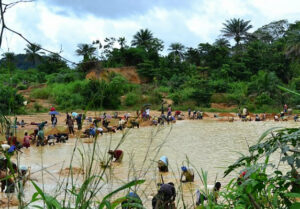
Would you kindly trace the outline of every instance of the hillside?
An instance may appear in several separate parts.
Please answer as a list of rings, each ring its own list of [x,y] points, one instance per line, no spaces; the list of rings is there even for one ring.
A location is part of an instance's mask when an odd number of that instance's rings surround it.
[[[141,84],[142,83],[142,79],[138,75],[136,67],[131,66],[131,67],[112,68],[105,68],[100,71],[98,70],[93,70],[89,72],[86,76],[86,79],[106,79],[109,75],[109,73],[115,73],[120,74],[124,77],[131,83],[137,84]]]

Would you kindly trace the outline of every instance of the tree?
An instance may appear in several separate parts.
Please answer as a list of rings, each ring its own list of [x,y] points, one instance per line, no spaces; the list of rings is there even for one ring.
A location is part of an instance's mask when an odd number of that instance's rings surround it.
[[[91,60],[95,57],[96,52],[97,48],[92,45],[88,44],[78,44],[78,49],[76,50],[76,54],[79,56],[83,56],[83,61],[85,62]]]
[[[219,38],[221,39],[216,39],[213,45],[218,47],[222,47],[229,48],[230,46],[230,44],[228,40],[224,38]]]
[[[189,63],[199,66],[200,64],[200,55],[198,50],[191,47],[189,47],[186,52],[185,55],[185,60]]]
[[[66,68],[67,70],[68,67],[65,61],[61,59],[61,58],[58,54],[54,53],[51,53],[43,59],[43,61],[38,67],[39,71],[47,73],[56,73],[60,70],[64,68]]]
[[[171,52],[169,54],[170,56],[179,57],[181,61],[184,57],[185,50],[185,46],[180,43],[176,42],[178,43],[172,43],[169,48],[168,50]]]
[[[245,40],[248,34],[248,30],[252,28],[252,25],[250,25],[250,21],[245,21],[239,18],[238,19],[234,18],[233,19],[227,20],[226,19],[226,23],[223,23],[224,27],[221,31],[223,33],[225,37],[230,38],[234,38],[235,42],[236,40],[236,45],[239,45],[242,40]]]
[[[7,53],[3,53],[3,56],[2,54],[4,61],[3,59],[6,68],[9,69],[10,73],[15,67],[15,63],[14,65],[15,58],[15,54],[12,52],[5,52]]]
[[[40,60],[42,55],[44,55],[44,52],[41,51],[41,45],[37,44],[27,44],[26,47],[28,47],[24,49],[27,55],[27,59],[32,62],[33,65],[35,66],[39,60]]]
[[[159,39],[153,37],[153,33],[148,29],[141,29],[141,30],[137,32],[134,36],[131,44],[134,46],[143,48],[147,51],[161,51],[163,48],[163,42]]]
[[[120,37],[118,40],[119,46],[120,44],[120,48],[122,51],[125,47],[126,49],[126,41],[125,37]]]
[[[151,43],[152,42],[154,38],[152,32],[148,29],[141,29],[141,30],[137,32],[134,36],[131,44],[133,45],[131,46],[144,47],[146,49],[150,47]]]

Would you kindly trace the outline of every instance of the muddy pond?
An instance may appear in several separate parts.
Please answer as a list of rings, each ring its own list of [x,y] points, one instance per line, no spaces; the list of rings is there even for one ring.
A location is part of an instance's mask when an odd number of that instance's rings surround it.
[[[125,152],[122,164],[113,163],[110,169],[107,169],[103,182],[103,189],[98,193],[99,198],[133,179],[144,179],[147,181],[137,188],[137,192],[141,197],[146,208],[151,208],[151,198],[157,191],[156,183],[161,183],[162,179],[166,182],[174,182],[177,188],[181,187],[180,191],[178,197],[183,190],[183,196],[191,206],[192,200],[196,189],[203,186],[196,171],[194,183],[187,183],[180,186],[179,180],[180,176],[180,168],[183,164],[187,165],[188,160],[195,170],[201,171],[201,169],[208,172],[208,184],[214,184],[216,179],[224,185],[239,174],[233,173],[225,178],[223,178],[223,173],[227,166],[234,162],[239,156],[238,152],[246,154],[248,147],[256,143],[260,135],[265,131],[273,127],[296,127],[299,125],[293,121],[283,122],[275,122],[271,121],[263,122],[244,122],[236,121],[232,123],[205,120],[203,121],[188,121],[186,120],[162,127],[145,127],[138,129],[130,129],[124,138],[122,138],[122,131],[115,134],[105,134],[97,139],[96,150],[94,158],[95,162],[93,169],[96,173],[101,171],[100,161],[108,159],[107,152],[109,149],[113,149],[121,142],[119,148]],[[31,167],[32,177],[47,193],[54,194],[59,194],[58,185],[66,180],[66,172],[65,168],[69,166],[71,157],[76,143],[77,148],[73,160],[72,166],[76,169],[84,168],[90,159],[93,148],[93,143],[86,143],[85,139],[79,139],[71,138],[64,144],[57,144],[54,146],[37,147],[33,146],[28,149],[22,149],[23,152],[20,158],[20,164]],[[163,155],[167,156],[169,160],[169,173],[161,175],[158,171],[156,162]],[[29,181],[26,185],[25,199],[30,199],[35,190]],[[81,172],[77,172],[73,180],[76,185],[80,186],[82,178]],[[80,151],[83,155],[86,163],[82,163]],[[272,160],[275,162],[278,160],[276,155]],[[46,169],[41,172],[42,167]],[[125,191],[118,195],[125,194]],[[62,198],[62,194],[57,197]]]

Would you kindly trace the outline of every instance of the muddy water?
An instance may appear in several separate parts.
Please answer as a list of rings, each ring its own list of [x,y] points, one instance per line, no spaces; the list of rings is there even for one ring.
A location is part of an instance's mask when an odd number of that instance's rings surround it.
[[[161,128],[146,127],[138,129],[131,129],[128,133],[120,147],[125,153],[122,164],[113,163],[112,168],[107,173],[106,180],[109,179],[109,183],[105,185],[99,197],[112,190],[135,178],[147,179],[145,183],[139,187],[138,193],[142,198],[147,209],[151,206],[151,198],[157,190],[155,185],[161,182],[161,177],[157,170],[156,162],[162,155],[166,155],[169,159],[169,174],[163,174],[163,178],[165,182],[173,181],[179,188],[180,168],[183,164],[187,165],[187,158],[194,168],[199,171],[202,169],[208,172],[208,183],[213,184],[216,178],[224,185],[232,178],[235,177],[235,173],[223,179],[223,173],[225,169],[229,164],[234,162],[240,155],[236,152],[247,153],[247,143],[252,146],[262,133],[272,127],[297,127],[297,124],[293,122],[237,122],[231,123],[227,122],[207,121],[181,121],[175,124]],[[37,147],[32,147],[21,154],[21,163],[31,167],[33,173],[32,178],[36,180],[40,186],[44,182],[44,189],[49,193],[55,193],[58,184],[65,176],[59,175],[59,171],[63,168],[68,166],[76,140],[70,139],[66,144],[57,144],[54,146]],[[100,168],[100,161],[107,159],[107,150],[110,148],[114,149],[118,144],[123,135],[119,131],[117,134],[100,136],[96,148],[96,167]],[[184,196],[191,204],[193,194],[197,188],[202,186],[199,176],[196,174],[194,183],[183,184],[182,189],[184,192]],[[78,148],[85,153],[85,158],[88,159],[92,149],[93,144],[82,143],[85,141],[81,139],[78,143]],[[30,199],[32,193],[36,190],[27,182],[26,191],[26,199]],[[73,166],[78,167],[83,167],[80,161],[80,155],[76,151]],[[41,168],[42,161],[43,167],[48,169],[43,172],[38,172]],[[274,162],[279,159],[273,159]]]

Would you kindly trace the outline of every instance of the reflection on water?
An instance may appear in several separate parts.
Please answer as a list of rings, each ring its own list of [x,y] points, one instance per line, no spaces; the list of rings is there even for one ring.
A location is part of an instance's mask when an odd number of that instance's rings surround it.
[[[112,168],[107,173],[106,179],[109,179],[109,183],[99,195],[101,196],[110,191],[117,188],[130,180],[137,178],[145,178],[147,182],[139,187],[138,194],[142,197],[147,208],[149,208],[151,203],[151,197],[157,192],[156,184],[161,182],[162,177],[165,182],[173,181],[178,188],[180,173],[179,168],[183,163],[187,164],[187,157],[194,169],[199,171],[202,169],[208,172],[208,183],[213,184],[216,178],[224,185],[236,174],[223,178],[223,173],[225,169],[229,164],[234,162],[240,155],[236,152],[246,153],[248,144],[253,145],[262,133],[272,127],[295,127],[298,125],[293,122],[237,122],[231,123],[227,122],[205,121],[182,121],[170,126],[166,126],[162,128],[147,127],[143,128],[130,130],[124,141],[120,147],[125,153],[122,164],[113,164]],[[44,168],[48,168],[43,173],[43,178],[40,172],[33,174],[33,178],[38,180],[38,184],[41,185],[43,181],[46,192],[53,193],[57,187],[56,183],[64,177],[59,175],[61,168],[68,167],[76,139],[71,139],[65,144],[56,144],[55,146],[35,147],[23,151],[21,158],[21,164],[30,165],[33,173],[40,170],[42,162]],[[96,157],[97,161],[96,166],[100,165],[99,159],[107,159],[107,149],[116,147],[120,141],[122,134],[120,131],[118,134],[100,136],[96,149]],[[196,174],[194,183],[190,183],[183,185],[184,197],[191,200],[192,195],[198,187],[202,186],[199,176]],[[169,159],[169,173],[160,176],[155,162],[159,159],[161,155],[166,155]],[[85,151],[86,159],[91,152],[93,144],[79,143],[78,148]],[[77,151],[73,166],[81,167],[80,156]],[[26,195],[28,199],[34,191],[33,187],[28,182]]]

